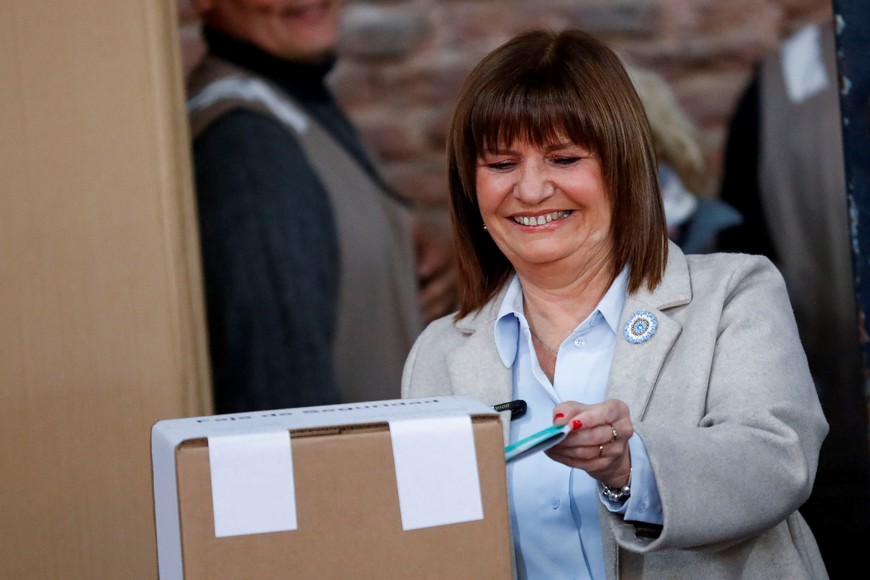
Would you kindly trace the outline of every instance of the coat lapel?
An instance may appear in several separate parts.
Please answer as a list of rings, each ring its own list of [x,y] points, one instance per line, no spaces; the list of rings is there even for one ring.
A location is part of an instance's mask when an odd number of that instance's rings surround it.
[[[664,362],[682,329],[681,325],[666,313],[666,309],[686,304],[691,300],[691,288],[687,263],[684,255],[675,245],[670,244],[668,262],[662,282],[653,293],[644,289],[626,298],[609,377],[607,397],[623,400],[629,407],[634,421],[641,420]],[[622,332],[626,324],[639,310],[653,313],[657,321],[657,330],[647,341],[635,344],[628,341]]]
[[[495,320],[506,290],[506,286],[477,313],[457,322],[457,328],[463,335],[465,339],[447,358],[447,368],[453,394],[471,396],[489,405],[510,401],[513,395],[512,370],[503,364],[497,350],[493,336]],[[505,442],[507,443],[509,436],[509,414],[502,414]]]
[[[490,323],[488,333],[484,328],[468,336],[465,343],[454,355],[448,363],[448,371],[454,394],[470,395],[488,404],[495,404],[508,401],[512,398],[512,386],[511,369],[504,366],[498,354],[492,335],[492,327]]]
[[[654,385],[667,355],[681,331],[681,326],[659,310],[646,303],[630,298],[626,300],[620,331],[635,312],[645,310],[656,316],[658,324],[655,334],[646,342],[635,344],[628,342],[622,334],[617,338],[608,384],[607,397],[624,401],[631,411],[632,420],[636,421],[642,418]]]

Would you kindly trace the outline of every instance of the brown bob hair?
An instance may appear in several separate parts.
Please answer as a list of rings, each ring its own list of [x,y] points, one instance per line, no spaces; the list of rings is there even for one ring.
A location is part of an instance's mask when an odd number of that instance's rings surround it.
[[[613,248],[611,282],[626,265],[629,269],[628,292],[635,292],[645,284],[651,291],[660,283],[667,260],[668,239],[664,210],[658,185],[656,161],[648,122],[641,102],[620,59],[608,46],[589,34],[575,29],[560,32],[536,31],[524,33],[491,52],[473,70],[463,85],[450,125],[447,148],[451,216],[460,271],[460,301],[457,319],[479,309],[504,286],[514,269],[483,227],[475,189],[477,164],[484,151],[521,140],[536,146],[544,145],[563,135],[599,156],[612,211]]]

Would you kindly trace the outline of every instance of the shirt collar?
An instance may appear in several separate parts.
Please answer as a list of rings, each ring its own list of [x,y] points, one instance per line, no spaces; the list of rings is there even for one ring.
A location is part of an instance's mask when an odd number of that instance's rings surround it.
[[[499,355],[504,365],[509,368],[513,365],[517,354],[519,332],[522,324],[526,324],[524,315],[522,287],[518,276],[515,273],[510,282],[499,309],[494,328],[494,338]],[[626,297],[628,271],[625,267],[616,278],[598,304],[588,320],[600,314],[613,332],[618,333],[619,324]]]

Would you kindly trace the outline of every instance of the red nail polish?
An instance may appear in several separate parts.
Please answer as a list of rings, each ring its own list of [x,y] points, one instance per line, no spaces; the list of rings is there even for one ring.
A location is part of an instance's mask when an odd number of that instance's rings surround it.
[[[554,420],[562,418],[565,416],[564,413],[560,413],[562,412],[558,413],[554,416]]]
[[[572,430],[577,430],[581,428],[582,427],[582,423],[580,420],[576,420],[576,418],[572,423]]]

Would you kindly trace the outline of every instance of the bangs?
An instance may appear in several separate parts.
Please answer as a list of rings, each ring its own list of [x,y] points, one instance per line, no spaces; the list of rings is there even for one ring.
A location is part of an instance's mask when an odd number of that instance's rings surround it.
[[[539,147],[551,144],[567,138],[576,144],[585,147],[591,147],[597,140],[591,119],[585,114],[587,109],[583,103],[583,98],[572,87],[538,78],[531,84],[523,79],[512,78],[509,82],[516,88],[494,85],[483,89],[483,94],[477,101],[478,105],[471,110],[469,120],[470,142],[477,157],[488,151],[496,151],[517,142],[522,142]],[[576,98],[565,98],[566,93],[573,94]]]

